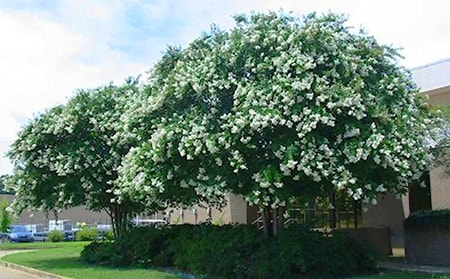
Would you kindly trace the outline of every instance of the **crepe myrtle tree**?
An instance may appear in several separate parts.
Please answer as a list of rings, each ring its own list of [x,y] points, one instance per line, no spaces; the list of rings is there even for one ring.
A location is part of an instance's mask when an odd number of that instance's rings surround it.
[[[119,138],[115,136],[122,127],[120,123],[120,117],[127,103],[126,99],[135,94],[139,89],[137,80],[129,78],[126,84],[119,86],[110,85],[87,90],[81,90],[63,106],[55,107],[38,116],[25,126],[12,146],[8,154],[14,163],[15,167],[13,175],[8,179],[8,184],[16,194],[16,200],[15,207],[21,211],[26,208],[37,209],[49,212],[80,205],[84,205],[89,209],[96,211],[105,210],[111,219],[115,235],[119,235],[134,213],[142,211],[142,206],[126,200],[119,204],[115,202],[114,188],[119,186],[117,182],[118,175],[117,168],[133,143],[130,138]]]
[[[450,175],[450,106],[436,106],[432,108],[438,118],[440,122],[439,122],[437,130],[437,136],[435,140],[429,142],[430,147],[431,146],[435,156],[435,165],[440,167],[444,170],[447,175]]]
[[[311,14],[301,19],[282,14],[271,13],[235,16],[236,27],[226,33],[215,28],[174,55],[167,54],[156,67],[149,82],[147,96],[139,105],[143,114],[159,120],[146,126],[138,121],[131,125],[141,137],[141,144],[130,152],[120,170],[122,183],[127,186],[116,192],[119,196],[141,200],[146,198],[182,201],[186,193],[190,203],[197,199],[220,201],[227,192],[242,194],[250,204],[258,206],[263,213],[264,229],[267,235],[275,233],[282,227],[284,211],[299,197],[324,197],[341,190],[354,199],[375,204],[379,194],[390,192],[398,196],[406,192],[411,180],[418,179],[429,166],[432,157],[424,145],[425,139],[431,138],[432,122],[424,100],[412,82],[407,70],[397,65],[398,54],[394,49],[377,43],[373,37],[346,27],[346,19],[339,15],[329,14],[321,16]],[[161,65],[168,59],[172,62],[162,72]],[[151,134],[144,136],[142,130],[151,130]]]
[[[152,203],[156,201],[165,206],[182,207],[204,202],[211,206],[219,207],[223,205],[225,193],[224,181],[220,176],[220,169],[209,169],[209,175],[205,175],[205,169],[201,166],[209,164],[211,157],[211,153],[198,153],[204,149],[204,144],[214,144],[213,140],[209,141],[204,137],[210,135],[214,137],[220,130],[220,112],[212,116],[210,111],[213,106],[220,110],[226,109],[223,104],[214,104],[218,101],[223,103],[215,94],[207,95],[189,89],[192,85],[187,81],[181,84],[177,83],[176,76],[187,70],[196,71],[200,65],[195,63],[205,57],[210,57],[206,53],[214,50],[218,56],[216,45],[225,40],[226,34],[214,27],[211,35],[207,34],[195,41],[185,51],[171,46],[158,63],[151,70],[148,84],[143,92],[131,99],[128,111],[123,115],[124,133],[141,142],[139,146],[130,150],[120,170],[120,182],[123,187],[116,190],[119,201],[124,198]],[[231,108],[232,99],[228,96],[226,107]],[[224,89],[222,94],[230,94]],[[187,153],[184,148],[192,149]],[[193,161],[192,154],[197,154]],[[223,75],[228,73],[224,70]]]

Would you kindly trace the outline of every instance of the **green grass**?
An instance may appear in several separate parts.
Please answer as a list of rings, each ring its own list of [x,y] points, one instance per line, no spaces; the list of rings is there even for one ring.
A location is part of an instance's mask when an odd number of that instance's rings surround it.
[[[87,278],[120,278],[151,278],[159,278],[164,279],[181,278],[176,275],[168,273],[147,269],[131,268],[133,269],[119,269],[104,267],[87,265],[79,262],[80,253],[83,248],[88,242],[62,242],[60,243],[41,243],[19,244],[10,244],[0,245],[0,250],[21,249],[40,249],[34,251],[12,254],[2,257],[1,260],[12,263],[29,267],[72,278],[78,278],[82,279]]]
[[[39,249],[54,248],[72,246],[80,246],[85,247],[83,246],[89,243],[87,242],[59,242],[55,243],[51,242],[34,242],[30,243],[0,243],[0,250],[12,250],[33,249]]]

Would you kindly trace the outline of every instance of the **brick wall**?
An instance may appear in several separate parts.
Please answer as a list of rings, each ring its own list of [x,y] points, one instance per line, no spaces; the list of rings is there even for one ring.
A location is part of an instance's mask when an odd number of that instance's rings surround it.
[[[392,250],[390,240],[390,232],[389,228],[385,227],[380,227],[376,228],[358,228],[340,229],[340,231],[343,231],[349,234],[349,236],[355,240],[362,245],[370,246],[377,254],[382,255],[392,255]]]
[[[421,228],[405,228],[405,253],[407,262],[412,264],[433,265],[439,265],[450,266],[450,228],[440,228],[437,226],[428,226]]]
[[[72,220],[74,224],[78,222],[84,222],[92,224],[111,224],[110,217],[104,211],[96,212],[88,210],[81,206],[77,206],[70,209],[64,210],[57,214],[58,220]],[[48,226],[48,221],[52,219],[56,219],[53,213],[46,214],[45,212],[37,212],[25,211],[14,219],[14,223],[27,224],[43,224],[44,226]],[[14,198],[14,195],[0,195],[0,201],[6,198],[10,204]]]

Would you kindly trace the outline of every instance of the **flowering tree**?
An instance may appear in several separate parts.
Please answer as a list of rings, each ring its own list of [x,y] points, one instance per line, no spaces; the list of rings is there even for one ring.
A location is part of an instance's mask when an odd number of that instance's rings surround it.
[[[7,194],[6,190],[5,192],[5,187],[4,182],[8,176],[6,175],[1,175],[0,178],[0,194]]]
[[[79,205],[84,205],[91,210],[104,210],[110,215],[115,235],[119,234],[122,228],[134,212],[142,211],[142,207],[125,200],[121,204],[115,203],[113,190],[117,185],[117,169],[132,143],[129,138],[119,138],[114,136],[123,128],[120,124],[121,113],[125,110],[126,99],[138,91],[137,82],[130,79],[128,83],[122,86],[115,86],[111,85],[90,90],[81,90],[66,105],[53,108],[32,120],[21,132],[18,138],[12,145],[8,155],[14,162],[15,167],[14,174],[8,179],[8,183],[14,190],[17,197],[15,205],[20,211],[28,207],[48,211],[61,209]]]
[[[216,145],[223,120],[218,117],[224,112],[229,112],[232,105],[232,98],[228,86],[212,94],[204,94],[199,91],[199,85],[181,77],[188,72],[192,74],[204,66],[198,63],[204,57],[221,59],[218,45],[227,38],[227,34],[216,29],[212,29],[213,35],[205,35],[194,42],[184,51],[171,47],[152,70],[149,83],[143,93],[130,100],[129,110],[123,118],[126,133],[141,141],[141,145],[131,149],[120,170],[120,183],[123,187],[117,191],[119,200],[125,197],[132,200],[151,202],[158,201],[165,206],[193,205],[202,202],[217,206],[223,205],[226,188],[226,182],[220,168],[214,168],[218,154]],[[220,74],[226,76],[228,69],[224,68]]]
[[[120,170],[122,183],[125,187],[116,192],[119,197],[189,203],[201,200],[217,202],[228,192],[242,194],[249,203],[262,208],[266,233],[276,232],[281,225],[283,210],[300,196],[315,197],[328,195],[335,191],[342,191],[357,200],[374,203],[380,193],[390,192],[397,195],[405,194],[409,181],[418,178],[429,165],[431,156],[424,146],[425,139],[431,136],[429,128],[431,121],[424,102],[405,69],[396,65],[397,53],[392,48],[377,44],[375,39],[361,32],[355,33],[345,26],[345,18],[331,14],[323,16],[310,15],[302,19],[272,13],[236,17],[237,26],[228,33],[214,29],[193,42],[186,49],[168,53],[154,69],[145,98],[138,103],[140,119],[158,119],[147,124],[138,120],[128,127],[142,139],[142,143],[131,151]]]
[[[437,129],[438,129],[436,141],[429,142],[433,149],[435,157],[435,165],[442,167],[446,174],[450,176],[450,163],[449,165],[450,159],[450,106],[446,106],[436,107],[437,113],[441,118]]]

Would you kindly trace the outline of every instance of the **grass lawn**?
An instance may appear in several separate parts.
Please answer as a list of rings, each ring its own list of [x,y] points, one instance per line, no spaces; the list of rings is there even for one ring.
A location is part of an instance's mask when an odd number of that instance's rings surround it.
[[[117,269],[104,267],[92,266],[81,263],[78,259],[81,251],[88,242],[63,242],[59,243],[27,243],[21,244],[17,243],[11,244],[0,244],[0,250],[19,249],[30,249],[34,248],[39,250],[3,256],[1,260],[29,267],[72,278],[103,278],[107,279],[112,278],[147,278],[164,279],[181,278],[176,275],[148,269],[140,269],[136,268],[130,269]]]
[[[0,244],[0,250],[21,249],[38,249],[34,251],[13,254],[2,257],[2,260],[8,262],[26,266],[72,278],[128,278],[126,279],[135,278],[153,278],[158,279],[171,278],[182,278],[173,274],[147,269],[129,268],[131,269],[118,269],[103,267],[86,265],[78,261],[80,253],[83,248],[89,242],[66,242],[56,243],[46,242],[44,243],[26,243]],[[388,271],[390,272],[382,272],[378,274],[352,277],[354,279],[376,279],[380,278],[389,279],[450,279],[449,275],[428,274]]]

